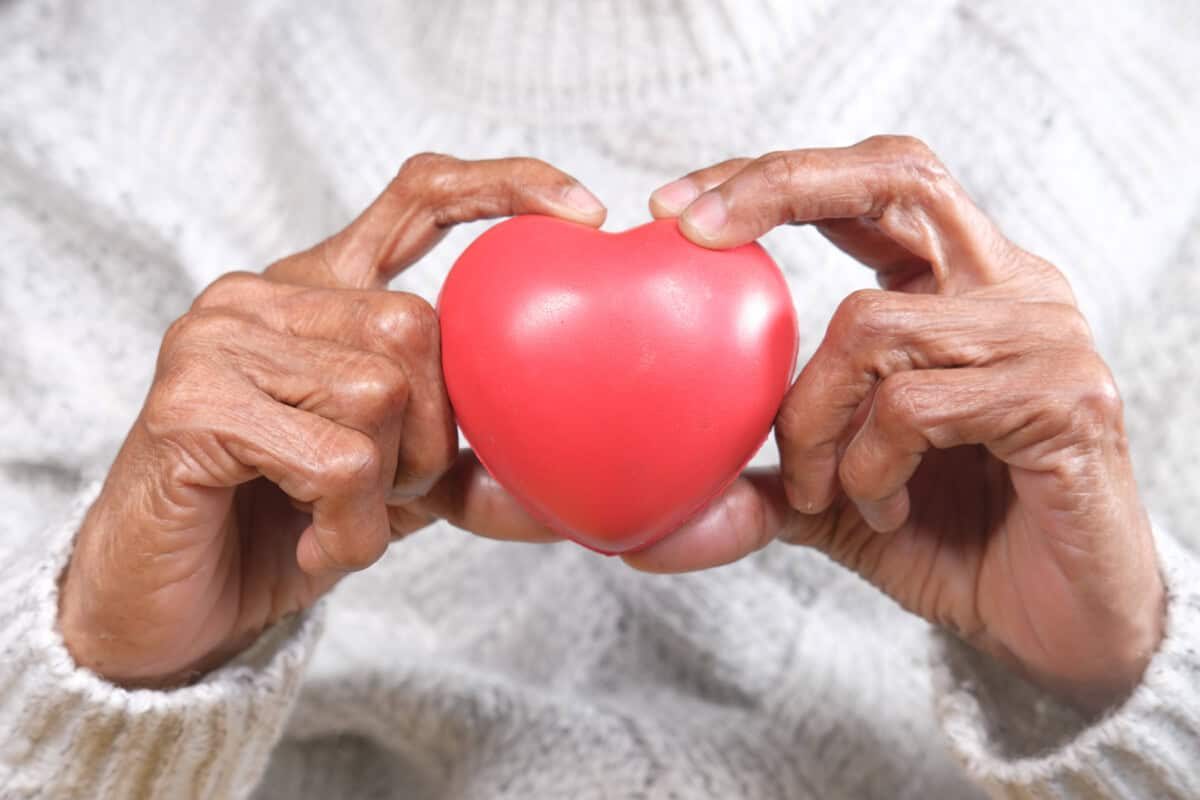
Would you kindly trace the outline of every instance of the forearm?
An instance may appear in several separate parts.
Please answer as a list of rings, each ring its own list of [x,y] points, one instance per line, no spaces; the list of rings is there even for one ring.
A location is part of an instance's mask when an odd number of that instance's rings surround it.
[[[311,613],[279,623],[246,657],[213,672],[195,684],[171,691],[124,690],[75,665],[63,644],[57,625],[59,576],[69,557],[75,529],[97,489],[84,491],[64,521],[39,539],[38,551],[5,553],[0,583],[7,605],[0,613],[0,639],[6,657],[0,661],[0,720],[8,734],[0,756],[0,797],[73,797],[82,795],[110,797],[235,797],[247,795],[256,783],[281,732],[319,632],[319,614]]]

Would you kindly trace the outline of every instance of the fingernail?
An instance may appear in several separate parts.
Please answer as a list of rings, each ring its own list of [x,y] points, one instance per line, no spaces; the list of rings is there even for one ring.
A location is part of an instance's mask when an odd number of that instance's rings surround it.
[[[569,206],[584,215],[591,216],[604,210],[603,204],[587,189],[583,185],[575,184],[563,195],[563,201]]]
[[[682,211],[698,197],[700,193],[699,189],[692,180],[684,178],[667,184],[654,191],[651,196],[651,200],[669,213],[678,213]]]
[[[401,481],[391,488],[385,502],[390,505],[402,505],[427,495],[436,483],[436,477],[427,477],[418,479]]]
[[[791,482],[784,483],[785,494],[789,505],[794,509],[802,513],[810,515],[815,514],[819,510],[815,501],[801,493],[799,489]]]
[[[724,201],[720,194],[713,190],[703,195],[687,208],[681,219],[691,226],[703,238],[712,239],[717,237],[725,225],[728,216]]]

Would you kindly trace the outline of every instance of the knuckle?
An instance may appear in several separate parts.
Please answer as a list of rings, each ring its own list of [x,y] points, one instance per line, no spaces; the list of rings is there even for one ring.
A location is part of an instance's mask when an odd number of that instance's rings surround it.
[[[181,418],[181,410],[187,403],[187,382],[175,370],[156,382],[149,393],[143,409],[143,420],[149,433],[154,438],[165,438],[177,425]]]
[[[439,324],[436,312],[428,302],[414,295],[399,294],[391,296],[387,307],[374,314],[371,321],[373,338],[382,345],[384,352],[405,356],[430,354],[438,340]]]
[[[353,392],[359,406],[363,408],[374,418],[381,418],[395,413],[407,403],[409,392],[408,377],[400,366],[384,356],[373,354],[366,354],[362,364],[356,365]]]
[[[165,334],[161,345],[153,383],[143,408],[143,415],[154,435],[165,435],[169,431],[185,428],[203,427],[199,420],[200,412],[222,404],[237,389],[221,348],[225,342],[245,340],[247,329],[253,324],[241,318],[217,311],[199,310],[186,313],[171,324]]]
[[[369,490],[378,485],[381,477],[384,461],[378,447],[369,437],[356,431],[349,431],[345,440],[326,456],[323,470],[325,478],[333,489],[339,494],[348,495],[359,494]]]
[[[153,438],[164,439],[184,430],[202,426],[198,410],[207,408],[211,401],[206,397],[213,384],[212,376],[196,365],[183,363],[177,363],[161,371],[150,390],[144,405],[142,414],[145,427]]]
[[[160,365],[166,362],[177,360],[191,351],[198,343],[211,341],[236,333],[234,325],[240,321],[228,315],[212,310],[203,309],[190,311],[174,321],[165,332],[160,350]]]
[[[447,155],[434,152],[421,152],[408,157],[402,164],[396,176],[408,180],[428,178],[431,174],[442,172],[454,159]]]
[[[439,196],[447,191],[452,174],[459,161],[448,155],[432,152],[421,152],[407,158],[400,168],[390,186],[393,191],[401,191],[407,193],[416,192],[420,194]]]
[[[838,309],[838,314],[859,326],[871,324],[882,316],[890,304],[890,299],[888,293],[879,289],[860,289],[853,292],[843,300]]]
[[[1123,404],[1118,388],[1110,370],[1097,353],[1091,349],[1063,351],[1046,360],[1038,374],[1042,387],[1037,403],[1037,438],[1048,442],[1053,441],[1066,452],[1091,452],[1110,443],[1124,441]]]
[[[212,350],[223,343],[243,341],[251,324],[244,318],[218,310],[207,309],[188,312],[174,325],[176,341],[185,346],[197,346],[206,350]]]
[[[1055,321],[1055,335],[1057,339],[1075,344],[1090,346],[1093,340],[1092,330],[1082,312],[1074,306],[1065,304],[1057,304],[1059,318]]]
[[[838,467],[838,480],[848,497],[862,500],[878,499],[871,496],[872,481],[869,468],[865,461],[849,452],[841,461]]]
[[[457,456],[457,436],[455,431],[452,429],[434,445],[422,448],[405,458],[398,475],[397,483],[411,483],[428,484],[445,474],[452,466]]]
[[[924,141],[917,137],[904,134],[882,134],[870,137],[863,142],[864,146],[889,153],[895,158],[912,161],[938,161],[932,150]]]
[[[997,241],[1004,249],[1004,256],[1025,273],[1025,290],[1031,298],[1038,298],[1045,302],[1053,303],[1078,313],[1075,296],[1065,275],[1051,262],[1019,247],[1008,240],[1002,238]],[[1085,317],[1080,320],[1084,326],[1084,339],[1090,344],[1092,340],[1091,327],[1087,325]]]
[[[795,184],[798,176],[802,169],[803,156],[793,151],[776,151],[764,155],[758,160],[760,174],[763,182],[768,190],[778,192],[792,188]]]
[[[786,397],[784,402],[780,407],[776,417],[775,424],[776,435],[782,450],[788,449],[800,441],[805,429],[805,417],[796,403]]]
[[[926,203],[946,202],[957,194],[957,185],[942,162],[924,141],[910,135],[880,135],[866,140],[861,144],[865,149],[879,154],[900,171],[909,187],[907,191],[917,199]]]
[[[873,403],[872,412],[876,418],[876,423],[885,430],[908,426],[918,418],[921,404],[917,372],[900,372],[888,377],[879,383]]]
[[[179,351],[181,346],[190,338],[189,328],[191,324],[190,314],[185,314],[172,322],[165,331],[160,345],[159,360],[160,368],[173,359]]]
[[[192,310],[205,310],[223,307],[240,307],[257,295],[260,286],[264,279],[253,273],[242,271],[234,271],[219,277],[199,294],[192,305]]]
[[[1100,438],[1105,436],[1118,425],[1123,415],[1123,402],[1112,372],[1097,353],[1091,351],[1088,357],[1078,360],[1080,376],[1071,413],[1071,420],[1077,432],[1089,438]]]
[[[875,289],[860,289],[847,296],[839,305],[830,323],[830,332],[837,341],[856,342],[872,335],[886,333],[889,328],[891,298],[886,291]]]

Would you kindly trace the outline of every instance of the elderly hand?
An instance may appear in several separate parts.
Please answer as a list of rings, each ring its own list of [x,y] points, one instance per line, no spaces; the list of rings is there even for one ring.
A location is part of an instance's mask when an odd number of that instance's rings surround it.
[[[822,343],[785,398],[776,422],[781,470],[749,471],[684,530],[626,560],[642,570],[679,571],[726,563],[777,539],[818,548],[872,582],[910,611],[946,628],[1086,710],[1098,710],[1118,700],[1136,684],[1162,636],[1164,594],[1151,534],[1132,474],[1118,393],[1061,272],[1006,240],[921,142],[903,137],[877,137],[848,148],[800,150],[720,163],[660,188],[650,200],[655,216],[678,216],[682,233],[704,247],[723,248],[745,243],[784,223],[811,223],[834,244],[876,271],[883,290],[855,292],[837,309]]]
[[[426,253],[449,227],[459,222],[529,212],[549,214],[599,226],[605,210],[577,181],[543,163],[526,159],[471,162],[426,154],[409,160],[383,194],[346,229],[315,247],[271,266],[263,277],[238,272],[217,280],[166,333],[149,395],[78,535],[73,556],[62,580],[59,627],[76,662],[119,684],[172,685],[223,663],[274,621],[310,605],[346,572],[364,568],[382,556],[390,541],[443,516],[461,527],[498,538],[537,540],[552,537],[495,485],[469,453],[458,455],[456,429],[441,376],[437,321],[432,307],[416,296],[386,291],[387,280]]]

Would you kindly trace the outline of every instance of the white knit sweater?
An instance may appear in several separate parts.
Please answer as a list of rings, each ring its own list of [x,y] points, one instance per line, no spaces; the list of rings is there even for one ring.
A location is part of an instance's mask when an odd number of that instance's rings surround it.
[[[0,595],[0,797],[525,798],[713,798],[1200,797],[1200,569],[1186,547],[1197,543],[1200,317],[1200,8],[1195,1],[1086,3],[924,0],[659,0],[337,3],[12,0],[0,5]],[[176,691],[124,691],[73,665],[56,630],[56,585],[79,518],[142,401],[162,332],[204,284],[228,268],[258,268],[331,232],[366,204],[407,154],[431,148],[464,156],[536,154],[579,176],[610,206],[610,230],[644,221],[647,193],[661,182],[719,158],[785,147],[848,143],[880,131],[924,137],[1011,237],[1067,271],[1123,385],[1143,493],[1163,530],[1158,541],[1169,593],[1167,635],[1140,688],[1101,719],[1085,720],[902,611],[862,581],[813,552],[777,545],[728,568],[675,577],[646,576],[574,545],[507,545],[437,526],[396,546],[378,565],[345,581],[316,611],[277,626],[236,662]],[[784,228],[765,241],[788,274],[802,323],[802,358],[813,350],[838,299],[871,278],[808,231]],[[396,285],[432,299],[449,264],[481,226],[456,232]]]

